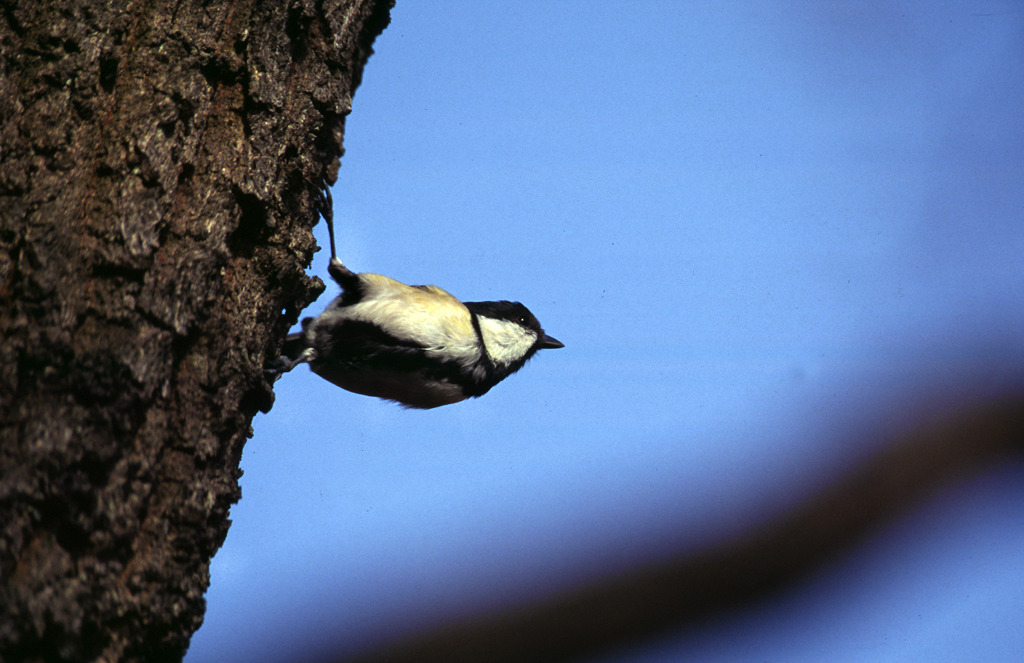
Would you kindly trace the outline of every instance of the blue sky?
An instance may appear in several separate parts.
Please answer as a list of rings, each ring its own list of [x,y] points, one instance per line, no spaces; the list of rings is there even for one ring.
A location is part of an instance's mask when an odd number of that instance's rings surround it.
[[[415,2],[399,0],[355,97],[334,197],[339,254],[350,268],[443,287],[464,300],[518,299],[567,347],[547,352],[481,399],[422,413],[342,391],[301,367],[277,382],[274,410],[257,418],[243,457],[242,499],[232,510],[233,526],[213,565],[206,620],[185,661],[284,661],[315,651],[353,652],[452,618],[565,588],[632,564],[718,541],[792,505],[891,437],[943,409],[1024,387],[1024,7],[1018,2]],[[740,612],[601,661],[787,661],[1024,660],[1024,466],[1009,464],[954,485],[797,586]],[[326,279],[327,229],[320,223],[312,273]],[[331,283],[309,314],[321,311],[338,289]]]

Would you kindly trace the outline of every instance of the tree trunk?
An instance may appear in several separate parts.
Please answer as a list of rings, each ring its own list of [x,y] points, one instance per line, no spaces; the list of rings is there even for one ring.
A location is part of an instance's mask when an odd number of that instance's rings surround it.
[[[227,534],[229,506],[239,498],[239,459],[255,412],[269,409],[274,397],[261,370],[299,314],[324,288],[303,274],[316,247],[310,231],[317,218],[317,199],[336,175],[345,118],[373,42],[388,23],[390,0],[248,0],[170,3],[45,0],[0,0],[0,471],[0,661],[179,660],[202,620],[209,561]]]

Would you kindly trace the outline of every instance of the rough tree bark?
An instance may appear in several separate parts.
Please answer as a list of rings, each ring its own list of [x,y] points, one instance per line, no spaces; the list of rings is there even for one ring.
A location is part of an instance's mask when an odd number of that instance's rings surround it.
[[[317,198],[336,175],[344,121],[374,39],[387,25],[391,0],[234,0],[230,2],[114,2],[107,0],[0,0],[0,471],[0,661],[179,660],[202,620],[209,561],[227,534],[229,506],[238,499],[239,458],[255,412],[269,408],[273,397],[261,369],[301,310],[323,290],[322,283],[303,274],[316,247],[310,231],[317,218]]]

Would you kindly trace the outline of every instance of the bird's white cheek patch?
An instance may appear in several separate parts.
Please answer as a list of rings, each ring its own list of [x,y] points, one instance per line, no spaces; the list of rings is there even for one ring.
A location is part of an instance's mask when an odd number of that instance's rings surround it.
[[[537,336],[530,330],[510,321],[500,320],[479,316],[481,333],[487,353],[495,363],[507,365],[519,360],[524,356],[537,341]]]

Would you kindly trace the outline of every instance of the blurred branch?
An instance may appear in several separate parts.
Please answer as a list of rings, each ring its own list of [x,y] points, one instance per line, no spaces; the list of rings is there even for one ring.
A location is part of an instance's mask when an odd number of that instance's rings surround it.
[[[633,569],[563,595],[499,613],[458,622],[355,659],[363,663],[393,663],[419,661],[471,662],[567,661],[608,650],[664,633],[756,600],[793,583],[859,543],[870,532],[941,488],[1001,459],[1020,457],[1024,435],[1024,395],[1019,395],[939,417],[918,426],[790,512],[766,523],[764,527],[695,554],[691,553],[654,565]]]

